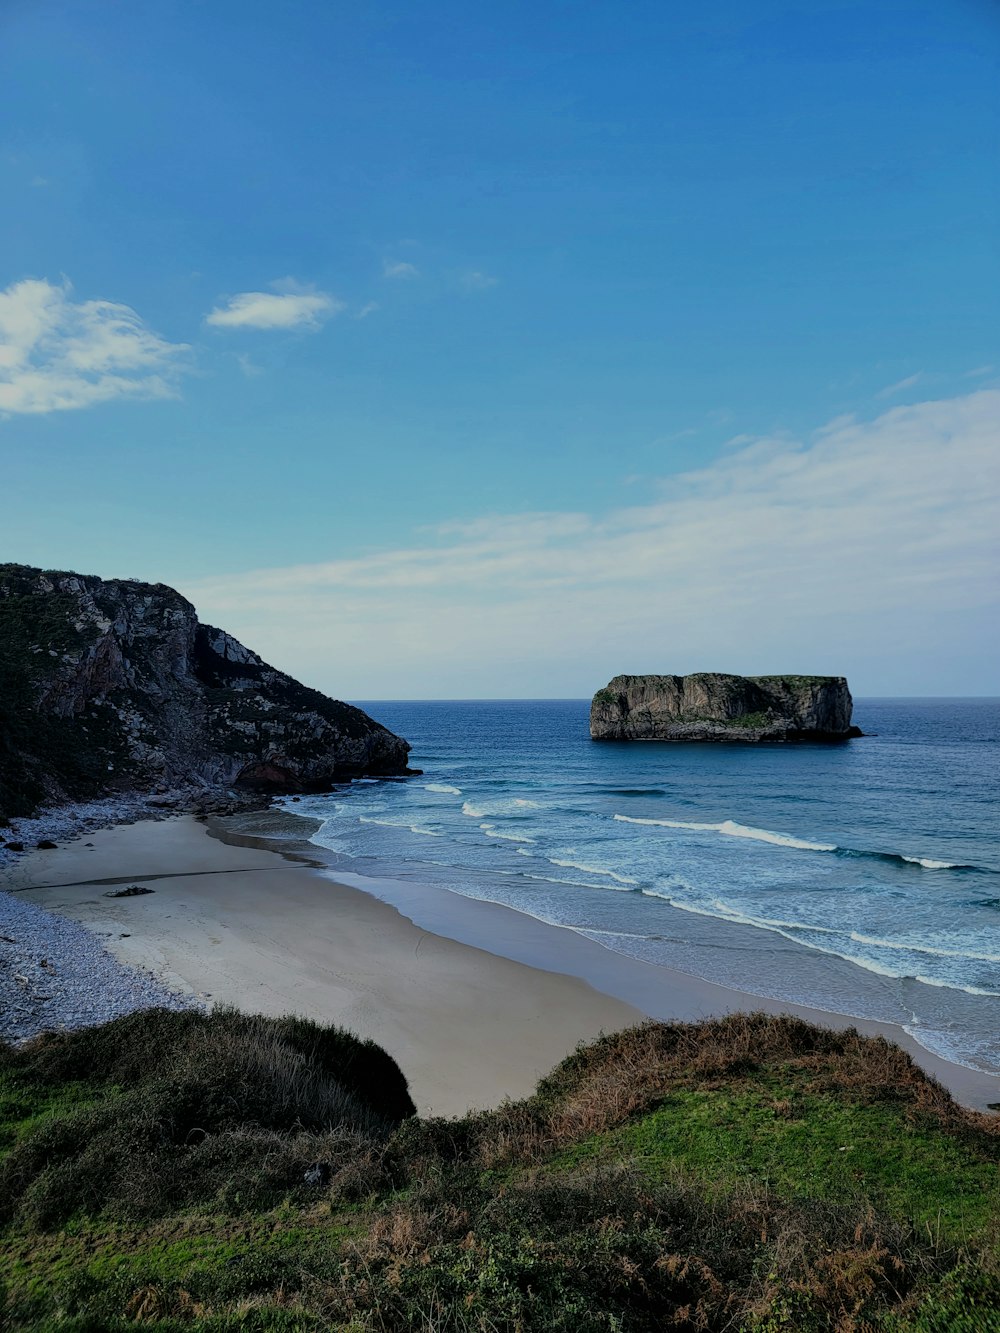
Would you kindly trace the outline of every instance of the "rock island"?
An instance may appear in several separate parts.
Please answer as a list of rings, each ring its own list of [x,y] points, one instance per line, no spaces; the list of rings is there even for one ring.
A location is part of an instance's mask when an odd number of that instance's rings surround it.
[[[698,673],[687,675],[618,675],[593,696],[589,731],[594,740],[650,740],[742,742],[806,740],[841,740],[863,734],[851,724],[853,700],[845,677],[788,675],[749,677],[720,673]]]

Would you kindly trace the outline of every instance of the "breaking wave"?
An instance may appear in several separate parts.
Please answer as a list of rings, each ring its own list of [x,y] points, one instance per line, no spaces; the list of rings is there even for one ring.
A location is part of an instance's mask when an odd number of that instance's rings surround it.
[[[361,815],[357,817],[359,823],[375,825],[406,830],[415,834],[434,837],[443,837],[444,834],[422,826],[409,823],[405,821],[398,821],[374,818],[370,816]]]
[[[615,812],[613,820],[624,823],[716,833],[725,836],[742,838],[800,850],[837,854],[846,857],[874,859],[901,864],[916,865],[928,870],[979,870],[977,866],[966,863],[953,863],[937,859],[912,856],[900,853],[865,850],[841,847],[835,844],[814,842],[785,833],[743,825],[733,820],[717,822],[701,822],[632,817]]]
[[[479,828],[492,838],[519,843],[527,843],[532,844],[536,842],[536,839],[525,835],[501,831],[494,825],[489,823],[480,823]]]
[[[709,904],[691,902],[678,895],[691,886],[676,883],[672,887],[642,889],[644,895],[662,898],[675,908],[692,914],[770,931],[798,945],[826,955],[839,958],[874,974],[895,980],[911,980],[938,988],[963,992],[970,995],[1000,997],[1000,992],[954,981],[930,977],[913,971],[890,966],[849,948],[850,942],[873,948],[886,948],[898,951],[977,961],[1000,962],[1000,956],[937,948],[898,941],[891,941],[815,925],[746,914],[718,899]],[[839,938],[845,942],[837,948],[831,938],[827,946],[804,937],[809,935]]]
[[[487,800],[482,802],[467,800],[462,804],[462,814],[470,818],[483,819],[505,815],[520,815],[525,809],[539,809],[543,808],[539,803],[523,798],[508,798],[497,800]]]
[[[631,817],[616,813],[613,817],[616,821],[699,831],[711,831],[727,836],[744,838],[797,849],[824,852],[837,851],[837,845],[811,842],[787,834],[740,824],[733,820],[711,823]]]
[[[633,888],[638,887],[639,882],[633,878],[621,875],[611,870],[586,863],[577,862],[572,860],[551,857],[547,858],[551,864],[564,868],[575,869],[587,873],[609,878],[627,888]]]

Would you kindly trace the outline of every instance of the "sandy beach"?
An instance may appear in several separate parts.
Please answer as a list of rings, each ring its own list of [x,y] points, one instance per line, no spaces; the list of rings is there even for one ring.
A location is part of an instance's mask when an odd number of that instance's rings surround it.
[[[834,1027],[851,1026],[895,1040],[963,1103],[981,1108],[1000,1099],[1000,1078],[950,1063],[925,1051],[900,1028],[765,1000],[663,967],[624,958],[569,930],[560,929],[500,906],[425,887],[369,881],[338,882],[322,861],[322,851],[300,838],[271,842],[248,834],[243,821],[212,820],[209,825],[185,816],[112,828],[24,858],[0,872],[0,887],[97,932],[120,961],[150,971],[169,986],[205,1001],[273,1015],[292,1012],[339,1024],[380,1043],[399,1061],[421,1114],[453,1115],[530,1093],[538,1079],[580,1042],[640,1021],[644,1017],[691,1020],[744,1008],[794,1013]],[[133,883],[154,891],[134,898],[108,898],[108,889]]]

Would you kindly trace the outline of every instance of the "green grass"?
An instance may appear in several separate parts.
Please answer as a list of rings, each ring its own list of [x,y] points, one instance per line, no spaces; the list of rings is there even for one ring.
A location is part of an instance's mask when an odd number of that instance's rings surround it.
[[[15,1074],[0,1070],[0,1162],[19,1143],[23,1142],[50,1121],[94,1105],[104,1096],[105,1090],[85,1081],[68,1080],[49,1085],[19,1079]]]
[[[937,1232],[956,1243],[980,1236],[1000,1213],[1000,1175],[996,1153],[941,1132],[940,1123],[931,1117],[911,1118],[904,1108],[891,1104],[856,1105],[834,1095],[804,1095],[794,1085],[780,1085],[764,1091],[677,1091],[655,1110],[621,1129],[590,1137],[555,1159],[555,1166],[627,1159],[660,1176],[681,1167],[717,1189],[751,1182],[785,1198],[848,1203],[862,1196],[894,1217]]]
[[[727,719],[720,719],[713,724],[733,728],[756,730],[765,729],[773,725],[773,718],[767,712],[758,711]]]
[[[30,1330],[174,1329],[458,1333],[651,1333],[662,1329],[821,1333],[1000,1333],[997,1173],[1000,1142],[992,1119],[964,1112],[890,1043],[757,1014],[695,1025],[650,1024],[583,1046],[544,1079],[531,1099],[451,1121],[416,1119],[401,1076],[384,1052],[334,1029],[294,1019],[263,1020],[223,1011],[210,1017],[154,1013],[0,1052],[0,1325]],[[302,1168],[317,1160],[332,1167],[326,1184],[306,1188]]]

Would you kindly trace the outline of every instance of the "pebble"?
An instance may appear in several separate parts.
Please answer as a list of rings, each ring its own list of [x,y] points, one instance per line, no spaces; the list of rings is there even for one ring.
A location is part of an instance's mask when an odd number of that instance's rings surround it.
[[[46,1031],[69,1030],[102,1023],[143,1008],[163,1007],[174,1010],[205,1007],[195,997],[173,991],[150,973],[122,964],[107,949],[99,936],[77,922],[43,909],[16,893],[0,891],[0,1041],[18,1043]],[[13,829],[4,831],[7,841],[39,840],[41,834],[52,840],[66,840],[82,832],[148,817],[164,817],[162,811],[153,814],[140,797],[122,797],[44,812],[35,818],[13,821]],[[17,855],[0,846],[0,866]]]
[[[192,802],[195,792],[179,790],[168,795],[173,807],[167,808],[163,803],[168,797],[139,793],[125,793],[91,802],[77,803],[43,809],[30,818],[11,819],[9,827],[0,829],[0,840],[7,844],[13,842],[24,848],[36,848],[41,842],[58,845],[80,837],[86,833],[147,819],[161,820],[172,816]],[[0,845],[0,867],[17,859],[18,853],[8,846]]]
[[[0,1039],[9,1042],[21,1042],[44,1031],[73,1029],[102,1023],[140,1009],[158,1007],[179,1010],[204,1007],[192,996],[172,991],[151,974],[125,965],[108,952],[96,935],[78,923],[38,907],[15,894],[0,892]]]

